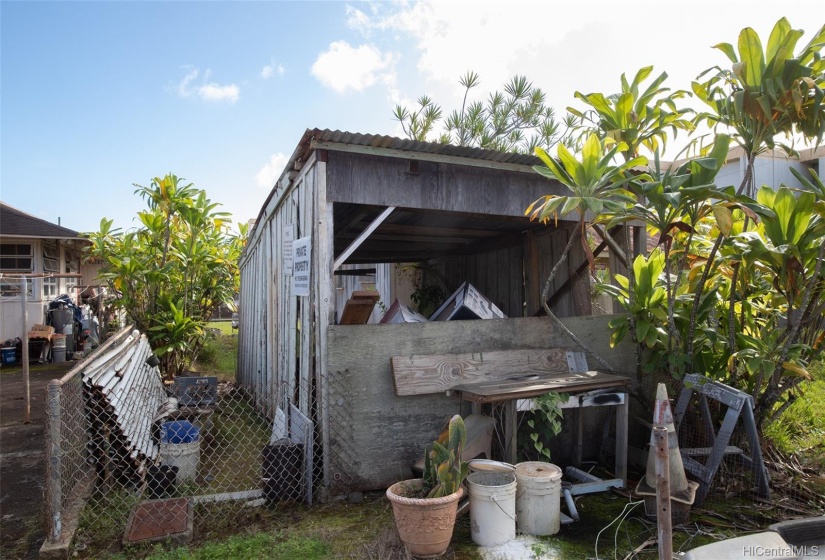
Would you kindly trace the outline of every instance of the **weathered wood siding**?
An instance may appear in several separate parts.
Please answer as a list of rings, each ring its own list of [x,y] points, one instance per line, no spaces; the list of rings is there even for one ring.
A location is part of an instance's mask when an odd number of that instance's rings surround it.
[[[534,316],[539,309],[540,296],[550,272],[560,258],[569,239],[572,225],[568,222],[559,222],[560,228],[549,227],[538,235],[524,234],[522,243],[512,246],[472,255],[466,255],[434,260],[432,266],[453,290],[466,280],[471,283],[490,299],[509,317]],[[574,242],[569,256],[556,273],[550,295],[562,289],[550,307],[558,317],[590,315],[589,305],[578,305],[578,299],[589,298],[590,281],[587,267],[582,271],[565,287],[570,277],[586,259],[582,246]]]
[[[322,308],[317,307],[318,286],[324,283],[326,298],[331,292],[331,262],[319,262],[328,255],[318,237],[328,238],[325,190],[316,188],[324,165],[313,157],[293,181],[272,198],[250,240],[241,269],[238,381],[254,398],[256,407],[272,419],[276,407],[284,408],[287,403],[293,403],[306,415],[312,417],[312,380],[316,374],[314,360],[317,328],[328,323],[325,313],[329,303]],[[283,273],[284,227],[292,227],[294,239],[312,235],[311,275],[313,285],[309,297],[293,296],[291,277]]]
[[[417,173],[410,173],[409,160],[330,151],[328,162],[328,192],[330,201],[364,204],[505,216],[523,217],[526,207],[541,196],[548,194],[562,194],[562,188],[557,184],[549,181],[537,173],[500,170],[425,161],[417,162]]]
[[[425,444],[433,440],[444,423],[454,413],[469,414],[469,404],[439,395],[395,397],[390,358],[399,355],[476,352],[525,348],[573,347],[572,342],[547,318],[520,318],[513,319],[354,326],[330,326],[328,341],[328,384],[330,408],[331,447],[329,451],[332,493],[383,488],[400,479],[411,477],[410,466],[421,456]],[[631,345],[625,344],[611,350],[606,337],[608,316],[567,318],[564,323],[621,373],[633,371],[634,357]],[[589,364],[597,363],[589,357]]]
[[[559,187],[532,173],[421,161],[413,174],[406,159],[316,150],[298,171],[285,174],[256,224],[241,263],[241,277],[238,382],[251,395],[258,409],[271,418],[290,402],[315,423],[315,467],[321,490],[331,494],[382,487],[409,474],[409,466],[452,413],[468,414],[470,405],[438,396],[395,398],[389,357],[395,355],[571,346],[548,320],[531,318],[418,324],[338,326],[335,322],[352,290],[360,287],[359,278],[342,276],[337,288],[334,272],[333,205],[338,202],[506,217],[522,220],[526,205]],[[543,281],[567,241],[568,230],[562,229],[553,234],[517,234],[483,253],[446,259],[436,265],[458,285],[467,278],[511,317],[534,314]],[[284,226],[292,227],[294,240],[311,235],[311,284],[308,298],[293,294],[292,278],[283,271]],[[632,362],[632,353],[607,348],[606,318],[576,319],[570,325],[622,371]],[[408,298],[409,286],[402,293],[391,272],[395,265],[378,265],[375,280],[383,305],[392,305],[393,286]],[[574,254],[556,281],[560,286],[582,258]],[[573,305],[560,298],[556,308],[560,315],[570,315]],[[383,310],[376,309],[371,320],[379,320]]]

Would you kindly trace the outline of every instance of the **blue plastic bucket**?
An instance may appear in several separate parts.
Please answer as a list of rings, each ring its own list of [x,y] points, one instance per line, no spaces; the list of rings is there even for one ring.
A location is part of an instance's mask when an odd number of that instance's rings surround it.
[[[2,350],[2,363],[8,365],[16,363],[16,358],[15,354],[16,350],[14,347],[3,347]]]
[[[198,441],[200,429],[188,421],[182,420],[180,421],[172,421],[162,424],[161,443],[182,444]]]

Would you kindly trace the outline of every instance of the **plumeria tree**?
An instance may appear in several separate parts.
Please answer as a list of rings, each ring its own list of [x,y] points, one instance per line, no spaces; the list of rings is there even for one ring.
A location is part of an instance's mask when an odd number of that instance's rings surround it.
[[[205,323],[216,309],[222,305],[234,307],[234,296],[239,288],[238,260],[247,234],[247,224],[241,224],[237,233],[229,229],[230,219],[228,213],[218,211],[219,205],[207,198],[206,193],[171,173],[161,178],[154,178],[149,186],[136,185],[135,193],[146,201],[148,208],[138,213],[141,227],[125,232],[112,228],[113,221],[103,218],[98,232],[85,234],[93,242],[86,250],[85,257],[103,263],[99,276],[119,295],[115,303],[138,329],[147,333],[155,354],[160,357],[162,368],[170,378],[182,373],[196,357],[203,341]]]

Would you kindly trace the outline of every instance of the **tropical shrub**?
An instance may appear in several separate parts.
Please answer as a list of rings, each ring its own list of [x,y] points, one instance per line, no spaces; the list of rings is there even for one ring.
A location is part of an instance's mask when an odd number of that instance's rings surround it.
[[[757,422],[763,426],[784,411],[794,390],[809,376],[806,368],[822,353],[825,323],[825,188],[816,173],[795,173],[800,185],[755,188],[753,177],[753,162],[760,153],[777,147],[793,154],[792,137],[821,141],[825,130],[825,62],[820,55],[825,43],[825,25],[799,53],[793,53],[802,34],[783,18],[776,23],[765,50],[757,34],[750,27],[741,31],[736,49],[726,42],[716,46],[733,62],[729,70],[718,66],[702,73],[691,89],[710,108],[687,123],[688,112],[676,104],[686,92],[663,89],[664,73],[643,91],[641,85],[653,70],[644,67],[630,83],[623,75],[619,94],[575,94],[589,109],[571,109],[582,125],[581,153],[572,154],[560,145],[555,159],[536,149],[545,165],[536,170],[567,187],[571,195],[544,197],[526,209],[531,218],[544,219],[577,211],[579,232],[592,227],[628,269],[615,275],[612,283],[598,288],[616,298],[627,314],[612,321],[614,344],[629,335],[637,350],[637,374],[640,381],[652,371],[669,372],[676,380],[688,372],[699,372],[745,390],[755,398]],[[712,125],[714,140],[701,146],[694,142],[696,156],[662,169],[657,151],[670,133],[693,130],[700,122]],[[745,177],[740,185],[717,185],[717,174],[725,162],[730,144],[738,144],[746,156]],[[631,247],[625,224],[642,225],[656,242],[652,253],[642,246]],[[652,152],[652,164],[640,161],[642,148]],[[606,186],[604,191],[592,190],[591,185]]]
[[[181,374],[196,357],[204,339],[204,325],[214,310],[224,304],[234,308],[234,296],[239,287],[238,261],[247,232],[247,224],[240,224],[238,233],[231,232],[229,214],[217,210],[219,205],[209,200],[205,193],[172,174],[154,179],[148,187],[136,185],[135,193],[146,201],[148,208],[138,213],[141,227],[126,232],[112,228],[113,220],[101,219],[99,232],[84,234],[93,242],[85,251],[85,258],[103,263],[98,277],[107,283],[118,295],[115,305],[123,310],[131,323],[148,337],[154,352],[160,358],[162,370],[170,377]]]

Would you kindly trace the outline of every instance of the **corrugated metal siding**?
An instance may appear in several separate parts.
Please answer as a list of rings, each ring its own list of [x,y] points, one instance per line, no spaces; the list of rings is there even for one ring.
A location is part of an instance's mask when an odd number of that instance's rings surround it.
[[[120,466],[124,473],[141,472],[145,460],[155,461],[160,451],[152,436],[153,423],[160,407],[168,400],[158,367],[150,367],[145,360],[152,354],[146,337],[134,331],[119,345],[112,348],[88,364],[82,372],[84,386],[92,413],[89,417],[102,419],[100,429],[105,429],[111,434],[110,441],[122,447],[114,456],[126,462]]]

